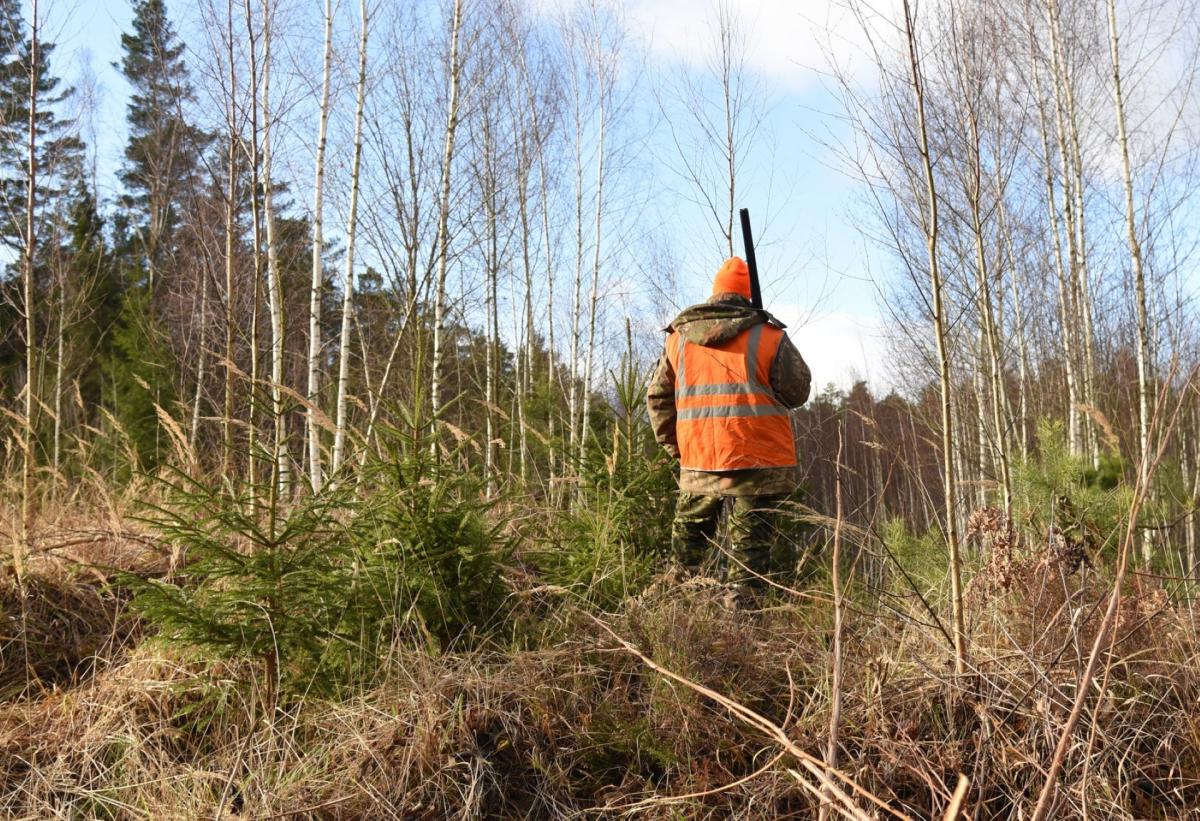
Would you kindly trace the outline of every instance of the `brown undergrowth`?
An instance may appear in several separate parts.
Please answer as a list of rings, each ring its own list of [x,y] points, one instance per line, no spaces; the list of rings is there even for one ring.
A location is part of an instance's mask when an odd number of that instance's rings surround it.
[[[511,645],[439,652],[398,646],[381,664],[375,681],[334,701],[295,696],[270,717],[261,713],[261,671],[255,662],[204,660],[140,639],[119,595],[101,587],[95,576],[43,561],[30,581],[26,634],[47,664],[14,674],[11,636],[5,646],[5,680],[38,679],[0,704],[0,815],[17,817],[402,818],[485,817],[810,818],[817,801],[798,784],[775,743],[705,697],[645,667],[556,589],[532,586],[519,598],[523,629]],[[952,675],[952,652],[926,612],[874,608],[861,595],[847,617],[839,766],[850,778],[911,818],[941,817],[960,772],[972,780],[966,806],[972,818],[1009,818],[1029,807],[1044,777],[1043,765],[1057,741],[1107,591],[1105,574],[1052,532],[1027,540],[994,511],[981,511],[971,523],[986,560],[969,589],[973,673],[961,680]],[[1054,817],[1185,818],[1200,801],[1200,665],[1193,616],[1180,590],[1140,577],[1128,589],[1111,650],[1064,769]],[[681,580],[668,574],[600,619],[659,665],[751,708],[784,728],[795,744],[820,756],[828,724],[831,605],[818,587],[802,598],[783,596],[757,612],[740,609],[730,588],[707,578]],[[4,615],[11,626],[16,593],[4,593]]]

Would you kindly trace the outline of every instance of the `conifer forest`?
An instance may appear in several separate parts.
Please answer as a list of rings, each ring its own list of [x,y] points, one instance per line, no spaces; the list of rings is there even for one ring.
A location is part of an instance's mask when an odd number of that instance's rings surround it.
[[[1196,0],[696,0],[103,0],[0,0],[0,817],[19,819],[620,819],[1200,819],[1200,11]],[[752,209],[767,310],[778,309],[814,376],[809,402],[791,412],[798,488],[780,503],[771,541],[789,571],[749,600],[729,573],[740,560],[722,527],[700,568],[681,566],[672,540],[680,464],[657,442],[646,399],[672,316],[706,299],[724,258],[744,255],[737,210]],[[844,343],[817,335],[819,281],[860,286],[832,310],[874,317],[870,375],[830,364]],[[831,230],[806,216],[836,189],[842,213]],[[794,41],[771,30],[778,19],[809,33]]]

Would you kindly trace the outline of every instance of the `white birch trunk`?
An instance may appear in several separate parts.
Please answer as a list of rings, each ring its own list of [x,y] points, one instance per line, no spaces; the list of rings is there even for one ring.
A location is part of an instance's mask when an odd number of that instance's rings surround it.
[[[1022,269],[1013,250],[1014,244],[1012,230],[1006,205],[1001,170],[998,164],[993,168],[997,193],[997,212],[1001,236],[1004,244],[1005,261],[1011,273],[1009,284],[1013,302],[1014,320],[1014,331],[1017,339],[1018,357],[1018,401],[1017,418],[1011,420],[1012,408],[1008,407],[1011,428],[1017,437],[1021,458],[1026,458],[1028,454],[1027,421],[1029,412],[1028,399],[1029,360],[1027,334],[1021,301],[1021,295],[1025,286]]]
[[[271,332],[270,363],[270,388],[274,434],[272,446],[275,475],[274,484],[277,492],[283,492],[289,484],[289,459],[286,438],[286,420],[284,416],[283,399],[284,322],[282,286],[278,247],[278,231],[273,198],[273,151],[270,76],[272,67],[273,14],[275,9],[270,1],[263,5],[264,25],[263,79],[262,100],[263,130],[262,168],[264,213],[266,226],[268,307]]]
[[[435,289],[433,353],[430,402],[435,421],[442,407],[441,394],[442,385],[441,376],[445,330],[447,272],[449,259],[449,217],[452,175],[456,134],[459,117],[459,92],[460,80],[459,45],[462,20],[462,0],[455,0],[453,6],[448,75],[449,87],[445,135],[439,191],[437,243],[437,268]]]
[[[538,154],[541,221],[546,269],[546,279],[547,297],[546,305],[547,319],[547,385],[551,390],[557,382],[555,323],[554,264],[552,241],[550,226],[550,204],[544,148],[535,111],[533,120],[535,131],[538,135]],[[558,417],[556,412],[557,402],[552,402],[548,410],[548,425],[549,441],[554,444]],[[551,496],[554,496],[557,460],[554,448],[550,446],[548,456],[549,479],[552,490]]]
[[[1059,109],[1060,148],[1064,178],[1064,198],[1073,197],[1072,208],[1067,214],[1068,241],[1074,249],[1071,274],[1074,292],[1075,321],[1080,344],[1078,349],[1081,359],[1079,372],[1083,403],[1095,408],[1094,346],[1084,205],[1082,155],[1079,133],[1078,111],[1063,39],[1060,15],[1056,0],[1047,0],[1049,26],[1056,79],[1055,86]],[[1095,425],[1091,415],[1085,413],[1080,417],[1084,450],[1094,464],[1098,464],[1098,452]]]
[[[485,454],[486,497],[491,498],[495,492],[495,409],[497,400],[496,351],[498,332],[498,235],[497,217],[495,205],[495,181],[490,167],[492,162],[489,127],[485,124],[485,131],[489,131],[484,152],[489,154],[486,162],[490,168],[485,173],[487,177],[486,211],[488,225],[486,243],[485,344],[486,348],[485,365]]]
[[[229,70],[226,106],[228,147],[226,190],[224,194],[225,286],[224,346],[225,364],[223,370],[224,381],[222,431],[222,475],[228,480],[232,479],[235,350],[234,345],[235,292],[234,275],[234,256],[236,225],[235,208],[237,200],[237,158],[239,150],[239,137],[236,120],[236,67],[233,43],[233,0],[227,0],[228,39],[226,56]]]
[[[1074,182],[1067,139],[1067,113],[1064,101],[1063,80],[1065,69],[1060,51],[1056,5],[1054,0],[1047,0],[1048,27],[1051,39],[1051,86],[1053,90],[1055,107],[1055,132],[1063,189],[1062,194],[1063,232],[1066,238],[1067,261],[1066,270],[1060,273],[1060,307],[1064,331],[1064,343],[1068,335],[1074,342],[1072,369],[1068,374],[1071,451],[1077,455],[1086,452],[1087,418],[1080,409],[1087,401],[1084,329],[1080,317],[1081,292],[1079,286],[1080,254],[1076,224],[1078,217],[1075,211]],[[1056,212],[1052,209],[1051,214],[1052,222],[1057,225]],[[1048,186],[1052,185],[1048,176]]]
[[[985,341],[983,328],[979,327],[976,335],[975,366],[972,370],[972,377],[976,420],[976,476],[981,480],[989,474],[988,460],[991,456],[990,472],[994,477],[996,464],[993,451],[990,447],[987,430],[986,391],[984,376],[985,365],[984,358]],[[979,508],[987,505],[987,492],[983,481],[973,482],[974,488],[974,500],[973,507]]]
[[[485,427],[484,456],[485,492],[487,498],[493,498],[496,488],[495,479],[497,467],[495,458],[496,436],[495,409],[497,405],[497,379],[496,350],[499,331],[498,326],[499,217],[497,205],[497,159],[490,111],[484,111],[481,116],[482,146],[482,166],[479,176],[486,225],[483,240],[485,291],[485,365],[484,406]]]
[[[1190,508],[1187,518],[1187,558],[1188,566],[1187,575],[1194,580],[1200,578],[1196,564],[1200,559],[1197,555],[1197,542],[1200,537],[1200,516],[1197,511],[1200,506],[1200,412],[1193,408],[1192,419],[1191,463],[1193,474]],[[1182,445],[1186,452],[1187,445]]]
[[[324,0],[324,36],[322,88],[318,114],[318,131],[315,162],[313,221],[313,242],[311,272],[309,316],[309,346],[307,364],[307,399],[312,407],[306,409],[306,432],[310,485],[315,494],[324,482],[319,430],[313,408],[318,403],[319,383],[319,366],[322,348],[321,329],[321,305],[324,277],[322,260],[323,244],[323,192],[329,111],[333,44],[333,15],[332,0]]]
[[[193,398],[189,442],[191,458],[196,459],[198,436],[201,419],[201,407],[203,396],[203,387],[206,376],[206,366],[208,287],[208,274],[207,270],[202,275],[202,280],[199,311],[199,343],[197,355],[197,366],[196,385]]]
[[[596,324],[602,253],[602,224],[604,201],[606,112],[604,79],[602,77],[600,90],[599,125],[595,183],[596,187],[594,219],[592,278],[589,302],[588,338],[582,387],[583,395],[577,457],[582,463],[589,429],[589,420],[595,350]]]
[[[259,315],[261,303],[262,257],[262,223],[259,202],[261,173],[259,123],[259,66],[257,52],[257,37],[254,32],[251,0],[243,0],[249,49],[250,112],[250,135],[249,146],[251,174],[252,263],[253,275],[250,332],[250,365],[248,421],[248,458],[249,500],[251,509],[257,505],[257,466],[259,391],[260,384]]]
[[[364,113],[366,86],[366,70],[369,22],[365,0],[360,0],[361,29],[360,33],[354,147],[351,175],[351,190],[347,234],[346,263],[339,346],[339,356],[334,448],[332,458],[332,470],[336,473],[340,468],[344,459],[347,424],[346,412],[349,368],[350,326],[353,310],[353,299],[355,284],[355,244],[357,229],[357,216],[362,148],[362,126]]]
[[[940,373],[944,493],[946,505],[946,533],[949,552],[949,571],[951,587],[956,674],[963,675],[966,667],[966,648],[960,550],[957,519],[957,489],[953,467],[954,440],[952,406],[953,399],[938,243],[939,239],[938,198],[926,123],[924,93],[910,0],[903,0],[909,63],[917,113],[920,148],[924,173],[927,213],[926,239],[930,272],[934,330]]]
[[[584,247],[583,232],[584,221],[583,212],[583,160],[582,93],[576,80],[574,113],[575,127],[575,269],[571,307],[571,334],[569,354],[568,439],[568,452],[573,459],[577,452],[579,437],[579,357]]]
[[[529,164],[527,156],[522,164],[519,195],[519,215],[521,227],[524,341],[522,362],[517,387],[517,415],[519,430],[519,473],[523,486],[528,478],[528,453],[527,422],[525,408],[525,397],[532,393],[534,366],[533,276],[530,251],[529,196]],[[528,139],[528,135],[522,135],[523,142]]]
[[[1107,10],[1113,85],[1113,100],[1121,150],[1126,232],[1134,284],[1137,330],[1138,410],[1139,449],[1139,482],[1145,485],[1149,484],[1151,451],[1150,430],[1150,416],[1151,372],[1146,284],[1141,246],[1137,235],[1132,174],[1124,100],[1121,81],[1119,38],[1114,0],[1107,0]],[[1142,534],[1141,544],[1143,564],[1149,568],[1152,558],[1153,542],[1148,532]]]
[[[1009,515],[1012,501],[1008,446],[1008,400],[1004,377],[1004,365],[993,300],[991,282],[992,272],[987,263],[985,248],[985,232],[982,209],[983,182],[981,138],[974,109],[969,107],[972,157],[971,184],[968,192],[971,226],[974,242],[976,276],[979,289],[979,309],[984,346],[979,353],[987,352],[987,372],[989,376],[991,422],[994,429],[993,451],[999,475],[1003,510]],[[998,191],[997,198],[1002,197],[1002,192]]]
[[[35,512],[33,493],[33,441],[36,418],[35,382],[36,358],[34,284],[35,224],[34,208],[36,203],[37,167],[36,141],[37,137],[37,91],[40,75],[39,0],[32,0],[30,29],[29,110],[27,135],[25,224],[23,272],[23,300],[25,356],[24,416],[21,439],[22,461],[22,500],[21,537],[18,544],[14,546],[14,570],[19,584],[23,584],[25,558],[32,546],[32,534]]]
[[[53,426],[52,451],[52,462],[55,486],[58,486],[61,451],[62,421],[62,408],[64,369],[65,329],[67,318],[67,292],[65,278],[60,277],[58,308],[58,315],[56,325],[56,339]]]

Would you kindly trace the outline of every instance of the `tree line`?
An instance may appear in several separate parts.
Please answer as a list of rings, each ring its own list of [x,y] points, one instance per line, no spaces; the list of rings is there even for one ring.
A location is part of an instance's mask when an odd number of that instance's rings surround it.
[[[589,1],[553,17],[522,1],[403,4],[322,2],[319,13],[277,0],[206,0],[193,9],[196,38],[185,46],[162,0],[137,0],[118,66],[131,87],[117,197],[102,203],[75,92],[56,76],[55,47],[44,38],[45,3],[2,0],[4,268],[0,306],[0,379],[5,386],[2,456],[8,476],[20,477],[24,545],[41,502],[88,474],[118,485],[180,459],[196,473],[294,496],[344,480],[384,427],[435,431],[435,440],[469,442],[458,458],[485,477],[488,495],[514,489],[568,505],[592,461],[662,457],[634,430],[637,376],[623,386],[618,363],[646,363],[659,341],[641,317],[665,318],[679,271],[639,223],[649,130],[675,136],[665,157],[729,253],[749,146],[761,129],[764,89],[746,63],[748,34],[729,5],[713,19],[713,59],[700,74],[647,89],[620,6]],[[893,265],[885,300],[901,391],[886,397],[829,388],[795,417],[807,504],[833,509],[838,435],[848,516],[864,525],[896,518],[921,531],[937,528],[957,557],[970,511],[986,504],[1012,510],[1015,475],[1055,435],[1088,465],[1093,481],[1154,484],[1141,557],[1192,574],[1197,560],[1200,418],[1191,371],[1197,360],[1194,296],[1195,15],[1192,5],[1090,0],[1030,0],[1001,7],[978,0],[942,0],[881,23],[864,3],[848,5],[864,28],[871,82],[835,66],[828,80],[846,112],[841,158],[866,192],[866,229]],[[662,291],[629,295],[625,277],[652,269]],[[1192,400],[1165,426],[1168,411],[1190,393]]]

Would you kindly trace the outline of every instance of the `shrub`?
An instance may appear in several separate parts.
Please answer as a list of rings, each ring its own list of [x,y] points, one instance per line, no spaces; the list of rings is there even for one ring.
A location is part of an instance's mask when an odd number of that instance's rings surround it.
[[[609,420],[608,437],[594,436],[577,466],[580,482],[573,504],[567,510],[558,512],[553,533],[531,557],[550,583],[566,587],[591,604],[607,608],[640,591],[648,583],[655,561],[665,556],[669,547],[676,483],[672,464],[654,440],[644,406],[648,374],[627,353],[614,380],[616,387],[616,415]]]
[[[285,506],[273,502],[263,486],[231,493],[175,470],[163,473],[163,502],[150,508],[143,517],[178,555],[180,575],[165,579],[127,579],[137,592],[133,604],[166,640],[199,647],[221,657],[253,656],[266,661],[269,681],[289,685],[312,679],[330,642],[336,640],[346,613],[353,566],[352,540],[343,519],[351,495],[344,489],[332,489]]]
[[[138,589],[134,604],[165,639],[200,648],[223,658],[254,657],[265,661],[268,681],[285,689],[326,691],[372,677],[381,657],[398,641],[420,641],[440,648],[455,640],[485,634],[502,623],[508,591],[502,571],[513,547],[487,519],[480,483],[469,474],[453,469],[451,459],[434,459],[421,436],[416,443],[389,429],[381,432],[381,449],[363,460],[355,482],[345,481],[282,504],[262,486],[233,493],[177,471],[166,474],[163,504],[152,507],[145,518],[179,556],[179,576],[162,580],[128,580]]]
[[[503,574],[515,550],[515,539],[502,532],[503,522],[489,515],[504,499],[498,495],[485,500],[485,482],[470,471],[458,469],[455,458],[434,458],[425,438],[390,428],[380,431],[382,457],[376,453],[367,459],[360,473],[362,491],[352,532],[357,576],[353,592],[353,610],[373,617],[356,626],[366,630],[370,623],[408,625],[442,645],[504,626],[510,590]]]
[[[1081,456],[1071,455],[1061,424],[1043,422],[1038,425],[1039,453],[1018,462],[1013,479],[1013,513],[1016,524],[1046,533],[1053,527],[1068,531],[1077,529],[1085,532],[1094,549],[1111,548],[1123,530],[1130,506],[1132,489],[1115,479],[1120,474],[1118,458],[1107,454],[1101,461],[1100,470],[1095,469]]]
[[[896,572],[892,574],[893,588],[902,593],[916,592],[927,598],[948,583],[948,560],[944,537],[940,529],[935,526],[921,534],[914,534],[900,517],[893,517],[884,521],[880,529],[880,535],[884,549],[896,566]]]

